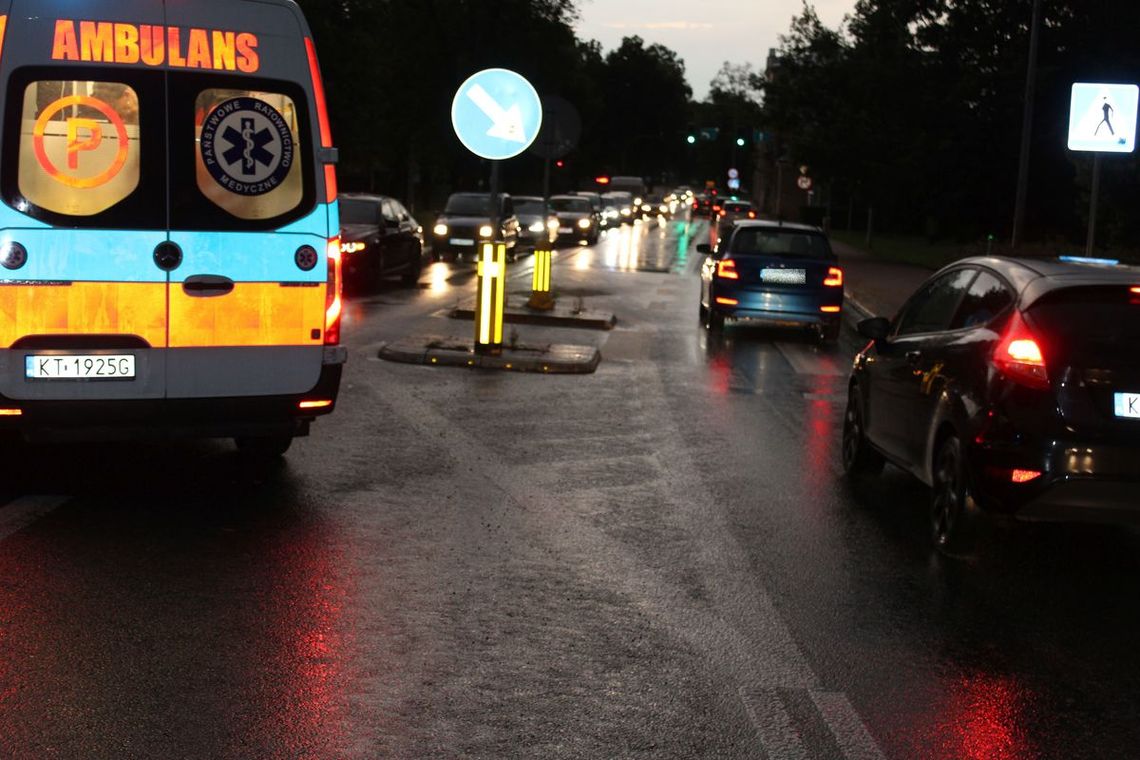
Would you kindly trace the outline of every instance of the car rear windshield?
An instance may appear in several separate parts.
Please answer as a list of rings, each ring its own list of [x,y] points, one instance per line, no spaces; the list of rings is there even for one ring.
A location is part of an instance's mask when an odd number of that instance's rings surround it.
[[[340,200],[340,219],[343,224],[358,224],[363,225],[378,224],[380,219],[380,202],[355,199],[340,199]]]
[[[817,233],[786,229],[754,228],[742,228],[737,230],[732,242],[731,253],[735,256],[746,256],[751,255],[795,259],[834,259],[835,257],[825,236]]]
[[[489,195],[454,195],[449,198],[445,208],[445,213],[453,215],[484,216],[490,216],[492,208]]]
[[[1140,294],[1133,293],[1129,286],[1067,288],[1048,294],[1033,305],[1028,312],[1029,319],[1050,354],[1065,362],[1075,362],[1083,366],[1118,365],[1124,361],[1131,366],[1140,365]]]
[[[557,212],[576,212],[589,213],[592,209],[589,201],[583,198],[551,198],[550,203],[551,209]]]

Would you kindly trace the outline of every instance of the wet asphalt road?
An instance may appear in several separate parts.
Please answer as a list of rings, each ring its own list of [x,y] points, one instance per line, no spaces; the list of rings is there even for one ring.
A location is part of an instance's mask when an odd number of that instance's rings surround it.
[[[1140,537],[1122,529],[991,526],[972,557],[942,558],[925,544],[925,490],[897,470],[856,491],[840,479],[838,441],[854,335],[820,350],[804,335],[730,326],[722,340],[710,340],[697,324],[696,242],[707,228],[669,221],[612,232],[596,247],[561,251],[555,269],[556,288],[620,319],[614,333],[519,327],[522,341],[601,344],[605,362],[593,377],[550,377],[393,365],[374,359],[379,343],[413,334],[467,335],[471,327],[443,315],[474,289],[469,267],[438,263],[412,292],[393,287],[350,301],[345,335],[351,354],[338,411],[276,466],[252,466],[223,443],[49,447],[8,451],[0,499],[0,758],[740,757],[801,758],[1116,758],[1137,756],[1140,745]],[[526,290],[529,259],[513,266],[513,290]]]

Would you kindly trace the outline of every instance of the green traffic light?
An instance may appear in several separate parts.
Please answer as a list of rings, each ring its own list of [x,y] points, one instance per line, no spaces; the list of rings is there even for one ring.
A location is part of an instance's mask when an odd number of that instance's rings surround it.
[[[697,138],[693,135],[689,135],[687,138],[687,142],[691,145],[696,143],[697,142]]]
[[[739,147],[744,147],[746,143],[746,142],[744,138],[738,138],[736,142]]]

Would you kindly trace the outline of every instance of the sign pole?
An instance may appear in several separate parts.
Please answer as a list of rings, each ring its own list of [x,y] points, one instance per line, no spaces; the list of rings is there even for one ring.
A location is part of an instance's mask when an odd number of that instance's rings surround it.
[[[549,242],[550,231],[547,222],[549,211],[552,160],[548,155],[544,161],[543,200],[542,222],[544,239],[536,243],[533,259],[532,295],[527,304],[528,308],[539,311],[552,311],[556,304],[552,295],[551,278],[553,247]]]
[[[1086,256],[1092,258],[1094,254],[1096,235],[1101,172],[1102,154],[1098,152],[1094,154],[1093,174],[1092,183],[1090,208],[1089,225],[1087,237]]]
[[[500,176],[500,161],[492,160],[490,187],[491,226],[493,231],[490,240],[482,244],[478,255],[477,274],[477,292],[475,313],[475,353],[483,355],[497,356],[502,354],[506,275],[506,247],[501,235],[501,214],[499,194]]]

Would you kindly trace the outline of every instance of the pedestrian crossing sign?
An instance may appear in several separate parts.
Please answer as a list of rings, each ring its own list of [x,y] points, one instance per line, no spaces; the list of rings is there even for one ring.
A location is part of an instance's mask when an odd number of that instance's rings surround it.
[[[1072,90],[1068,146],[1071,151],[1118,153],[1132,153],[1135,148],[1138,108],[1140,104],[1140,86],[1128,84],[1075,83]]]

